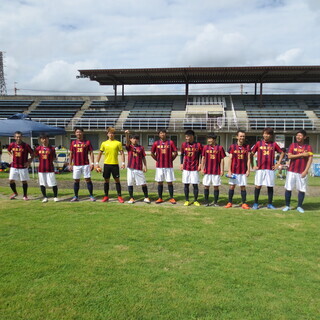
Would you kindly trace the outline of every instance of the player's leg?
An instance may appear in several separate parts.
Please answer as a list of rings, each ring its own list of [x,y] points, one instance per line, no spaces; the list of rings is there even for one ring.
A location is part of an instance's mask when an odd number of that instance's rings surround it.
[[[28,200],[28,194],[27,196],[28,190],[28,181],[30,180],[29,175],[28,168],[23,168],[25,169],[19,169],[20,181],[21,179],[23,190],[23,200]]]
[[[213,206],[218,206],[219,192],[219,186],[214,186],[214,199]]]
[[[19,178],[18,169],[12,167],[10,168],[9,177],[9,183],[10,187],[13,192],[14,193],[10,196],[10,200],[11,200],[15,199],[18,195],[18,193],[16,187],[16,180],[20,179]]]
[[[162,195],[163,197],[163,182],[165,178],[164,173],[164,168],[156,168],[155,179],[158,183],[157,189],[158,193],[158,201],[157,199],[155,203],[158,204],[163,202]]]
[[[167,182],[168,186],[168,190],[170,198],[169,202],[172,204],[176,204],[176,200],[174,198],[174,190],[173,181],[175,181],[174,171],[173,168],[166,168],[164,169],[165,177],[165,181]]]
[[[224,207],[227,208],[231,208],[232,206],[233,199],[235,187],[237,185],[234,184],[230,185],[230,187],[228,193],[228,202],[226,206]]]
[[[274,184],[275,186],[275,172],[272,170],[265,170],[265,183],[264,183],[267,187],[268,199],[268,203],[267,208],[270,209],[275,209],[275,207],[273,206]]]
[[[109,200],[109,186],[111,173],[111,169],[110,165],[104,164],[103,175],[105,181],[104,184],[104,196],[102,200],[102,202],[105,202]]]
[[[91,172],[90,165],[87,165],[83,166],[83,173],[87,186],[88,191],[89,193],[90,201],[96,201],[96,200],[93,195],[93,184],[91,178]]]
[[[307,176],[304,178],[301,177],[301,174],[296,174],[297,178],[297,182],[298,198],[298,202],[297,211],[301,213],[304,213],[304,208],[303,210],[302,206],[305,196],[305,194],[307,186]]]
[[[133,190],[134,176],[134,170],[130,168],[127,168],[127,183],[129,196],[130,200],[129,199],[128,203],[133,204],[135,202],[133,194]]]
[[[115,179],[116,188],[118,199],[118,200],[120,203],[124,203],[124,199],[122,197],[122,193],[120,179],[120,175],[119,166],[117,165],[113,165],[112,168],[112,174],[114,181]]]

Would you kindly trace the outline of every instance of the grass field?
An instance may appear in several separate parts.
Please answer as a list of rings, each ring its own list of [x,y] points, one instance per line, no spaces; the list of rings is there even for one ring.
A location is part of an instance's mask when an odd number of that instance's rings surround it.
[[[19,200],[1,200],[0,217],[1,222],[0,233],[1,244],[0,249],[0,320],[35,319],[319,319],[320,309],[319,242],[320,211],[318,198],[307,197],[305,203],[306,212],[303,216],[295,211],[285,214],[279,210],[269,211],[265,209],[257,211],[249,210],[161,205],[104,203],[83,201],[79,203],[64,202],[43,204],[38,200],[26,202]],[[0,187],[0,196],[10,194],[9,188]],[[39,196],[39,188],[30,188],[31,196]],[[62,197],[70,194],[73,190],[59,190]],[[275,205],[283,205],[283,198],[276,197]],[[178,194],[178,199],[182,200],[183,196]]]

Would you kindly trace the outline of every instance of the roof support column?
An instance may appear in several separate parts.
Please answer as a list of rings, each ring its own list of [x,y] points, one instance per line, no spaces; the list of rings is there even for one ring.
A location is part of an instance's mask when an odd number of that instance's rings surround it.
[[[117,84],[114,84],[113,89],[114,87],[114,100],[116,104],[117,102]]]
[[[263,84],[261,81],[260,86],[260,108],[262,108],[263,104],[263,95],[262,97],[263,89]]]
[[[122,101],[124,101],[124,84],[122,84]]]
[[[257,83],[255,83],[255,86],[254,93],[256,99],[257,91]]]
[[[185,103],[187,106],[188,101],[189,91],[189,83],[186,83],[185,88]]]

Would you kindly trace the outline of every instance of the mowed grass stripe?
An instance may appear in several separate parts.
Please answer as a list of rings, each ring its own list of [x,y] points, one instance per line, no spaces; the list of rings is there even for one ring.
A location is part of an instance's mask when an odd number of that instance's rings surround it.
[[[319,221],[320,210],[312,210],[301,216],[294,211],[289,214],[282,214],[280,210],[245,211],[241,209],[233,209],[173,206],[123,205],[116,203],[92,203],[84,201],[76,204],[67,202],[43,204],[39,201],[22,202],[2,200],[0,212],[1,258],[0,262],[1,282],[0,319],[317,319],[319,312]],[[315,199],[306,199],[306,206],[315,204]]]

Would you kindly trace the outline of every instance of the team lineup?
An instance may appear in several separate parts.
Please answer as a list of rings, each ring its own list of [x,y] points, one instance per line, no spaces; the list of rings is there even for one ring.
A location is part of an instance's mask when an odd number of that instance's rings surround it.
[[[275,170],[280,169],[285,153],[273,139],[274,134],[273,129],[268,127],[264,129],[262,133],[263,139],[257,142],[251,147],[246,142],[246,133],[242,130],[236,131],[236,142],[228,148],[229,160],[226,168],[224,160],[227,156],[224,148],[217,143],[217,134],[211,134],[207,135],[207,144],[203,145],[195,141],[195,133],[192,129],[185,132],[185,142],[182,143],[180,151],[180,169],[182,173],[182,182],[184,186],[185,206],[195,205],[200,206],[199,198],[200,172],[203,176],[202,181],[204,188],[204,206],[218,207],[219,193],[219,187],[225,171],[229,181],[228,202],[224,207],[230,209],[233,205],[233,198],[236,185],[240,190],[243,209],[259,209],[259,197],[262,186],[267,187],[268,200],[267,209],[276,209],[273,205],[273,197],[275,182]],[[141,186],[144,196],[144,203],[151,203],[148,192],[148,188],[144,172],[148,171],[145,150],[139,143],[139,135],[132,135],[126,130],[126,143],[125,148],[128,155],[127,166],[125,162],[125,154],[121,142],[115,139],[115,128],[107,128],[108,139],[101,144],[98,154],[95,160],[91,142],[85,139],[83,128],[76,128],[74,132],[76,137],[70,144],[69,169],[73,173],[74,185],[74,195],[70,201],[75,202],[79,201],[80,178],[85,178],[90,201],[96,201],[93,192],[93,183],[91,177],[91,171],[95,170],[103,174],[104,182],[104,195],[101,202],[109,202],[109,187],[111,175],[115,182],[118,201],[124,203],[120,181],[120,169],[127,167],[127,183],[130,200],[130,204],[135,203],[134,192],[134,185]],[[49,137],[44,134],[39,137],[39,146],[33,150],[27,143],[23,142],[21,132],[16,131],[14,135],[15,142],[11,143],[7,150],[12,159],[9,176],[9,183],[13,193],[9,199],[15,199],[18,195],[16,184],[17,180],[22,182],[23,194],[23,199],[28,201],[28,192],[29,168],[34,158],[39,158],[38,176],[40,188],[43,198],[42,202],[48,202],[46,187],[52,188],[55,202],[58,202],[58,188],[55,176],[54,162],[56,158],[56,149],[49,144]],[[308,133],[304,130],[298,130],[295,135],[296,142],[290,145],[287,153],[289,164],[285,185],[285,207],[281,210],[285,212],[291,209],[290,205],[292,190],[296,188],[298,192],[298,201],[297,212],[304,213],[303,204],[307,186],[307,178],[313,157],[311,146],[304,143]],[[178,149],[172,140],[167,139],[167,132],[163,129],[158,132],[159,140],[155,141],[151,148],[151,156],[156,162],[155,180],[157,184],[158,198],[154,203],[159,204],[163,203],[163,184],[167,183],[170,203],[175,205],[173,182],[176,180],[172,162],[178,157]],[[247,203],[247,179],[251,171],[255,171],[254,203],[251,208]],[[213,186],[213,202],[209,202],[210,186]],[[104,162],[103,169],[99,166],[100,160],[104,155]],[[190,200],[190,185],[192,183],[193,201]],[[120,165],[118,159],[119,154],[122,161]],[[280,155],[276,161],[276,153]]]

